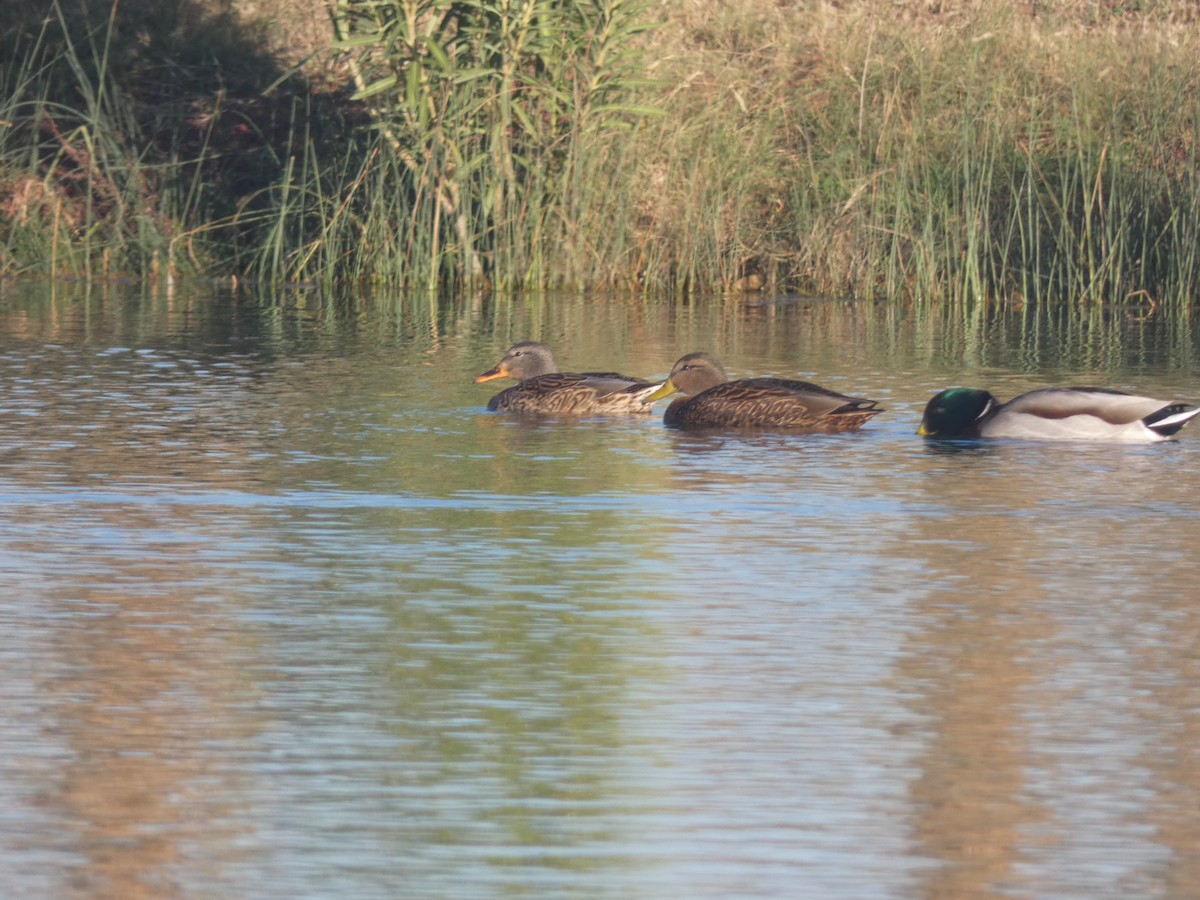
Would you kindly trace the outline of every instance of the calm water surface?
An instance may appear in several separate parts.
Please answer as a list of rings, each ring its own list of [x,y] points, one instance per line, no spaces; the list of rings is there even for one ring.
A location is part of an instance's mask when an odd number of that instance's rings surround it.
[[[393,897],[878,898],[1197,896],[1200,853],[1200,430],[1157,447],[925,443],[913,434],[925,399],[948,384],[987,385],[1005,397],[1040,384],[1099,383],[1200,400],[1200,349],[1186,322],[1133,321],[1121,310],[1057,321],[1027,311],[958,318],[835,302],[644,304],[606,298],[469,302],[329,313],[312,297],[282,297],[274,308],[202,290],[181,299],[63,295],[6,285],[0,296],[0,881],[9,897]],[[712,349],[735,374],[790,374],[884,401],[889,410],[857,434],[834,436],[672,432],[656,418],[526,422],[484,412],[492,387],[471,382],[517,339],[550,341],[568,368],[608,368],[661,377],[684,351]]]

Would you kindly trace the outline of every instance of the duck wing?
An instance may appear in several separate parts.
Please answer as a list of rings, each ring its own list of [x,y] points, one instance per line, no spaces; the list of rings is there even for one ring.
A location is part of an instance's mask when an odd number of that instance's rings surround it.
[[[1023,394],[1000,406],[980,430],[983,436],[1052,439],[1144,441],[1162,440],[1179,431],[1200,409],[1187,404],[1141,396],[1106,388],[1081,387],[1077,388],[1048,388]]]
[[[853,430],[882,411],[877,401],[847,396],[811,383],[773,378],[752,378],[719,384],[692,397],[673,401],[664,419],[669,424],[750,427],[784,427],[826,431]]]
[[[658,385],[614,373],[552,373],[528,379],[495,395],[488,403],[488,410],[546,414],[580,415],[651,412],[651,406],[645,402],[645,396],[653,392]]]

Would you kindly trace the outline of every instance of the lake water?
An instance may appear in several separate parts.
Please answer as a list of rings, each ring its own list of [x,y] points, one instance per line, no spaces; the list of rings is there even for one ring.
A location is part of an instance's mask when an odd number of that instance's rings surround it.
[[[333,311],[311,295],[283,295],[274,306],[200,289],[167,299],[0,284],[0,881],[8,897],[736,898],[1196,897],[1200,866],[1200,427],[1156,446],[927,443],[914,434],[925,399],[949,384],[984,385],[1004,397],[1041,384],[1104,384],[1200,400],[1200,341],[1184,321],[1097,310],[1058,319],[1027,310],[965,316],[832,301],[658,303],[619,298],[367,302]],[[471,382],[515,340],[546,340],[565,366],[661,377],[684,351],[712,350],[735,375],[785,374],[882,401],[888,410],[857,433],[842,436],[677,432],[650,418],[530,422],[484,411],[495,385]]]

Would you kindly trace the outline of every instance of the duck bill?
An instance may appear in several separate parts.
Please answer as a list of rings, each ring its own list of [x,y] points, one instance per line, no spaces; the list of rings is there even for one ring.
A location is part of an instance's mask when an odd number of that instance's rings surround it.
[[[475,377],[474,382],[480,383],[498,379],[508,377],[508,371],[503,367],[499,365]]]
[[[930,437],[935,435],[927,426],[925,422],[922,422],[917,430],[917,435],[924,437]]]
[[[674,393],[678,390],[669,377],[663,384],[644,398],[644,402],[650,403]]]

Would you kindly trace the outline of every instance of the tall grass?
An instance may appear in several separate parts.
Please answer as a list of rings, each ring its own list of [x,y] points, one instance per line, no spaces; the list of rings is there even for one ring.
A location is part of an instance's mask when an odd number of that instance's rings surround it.
[[[1200,286],[1200,33],[1191,4],[1163,1],[1137,16],[1107,4],[957,4],[944,14],[916,1],[867,0],[837,5],[670,0],[653,9],[636,0],[338,0],[335,47],[356,98],[310,88],[266,61],[234,97],[220,80],[158,102],[126,87],[140,72],[113,16],[96,16],[82,40],[63,17],[0,69],[0,194],[0,271],[92,272],[121,266],[143,275],[163,266],[278,281],[375,282],[411,287],[627,287],[649,291],[810,290],[926,304],[1135,304],[1144,309],[1190,308]],[[232,46],[228,22],[206,20],[208,32]]]
[[[333,140],[341,152],[357,143],[346,139],[345,118],[334,94],[326,97],[318,114],[304,85],[258,50],[261,33],[238,22],[224,5],[182,0],[9,0],[0,23],[0,274],[156,279],[193,274],[263,274],[260,262],[283,230],[290,243],[268,275],[279,278],[303,230],[280,223],[295,207],[283,205],[298,158],[311,168],[301,173],[304,193],[311,198],[322,187],[310,176],[318,165],[329,171]],[[306,199],[303,219],[311,225],[316,205]]]
[[[938,300],[990,299],[1121,300],[1135,296],[1173,304],[1189,304],[1196,290],[1198,172],[1194,164],[1199,69],[1195,31],[1170,27],[1131,29],[1116,21],[1103,28],[1033,22],[1008,8],[984,9],[938,26],[894,21],[894,5],[862,4],[853,12],[769,25],[785,39],[772,39],[764,26],[749,50],[720,48],[727,75],[706,92],[692,160],[719,184],[730,155],[728,144],[744,137],[742,161],[752,182],[740,195],[760,196],[737,211],[733,192],[725,191],[742,245],[718,248],[716,238],[732,228],[704,206],[684,200],[665,210],[657,233],[708,231],[710,248],[681,264],[715,286],[749,259],[769,268],[773,282],[824,291]],[[739,89],[750,108],[739,111],[727,98],[749,81],[755,90]],[[667,121],[678,122],[676,109],[669,106]]]
[[[19,56],[10,56],[0,70],[0,142],[6,185],[4,209],[8,220],[0,255],[4,268],[23,267],[37,271],[85,277],[95,271],[142,270],[164,243],[161,228],[165,221],[141,202],[149,190],[146,173],[135,156],[139,135],[126,98],[108,73],[111,47],[104,34],[86,33],[76,36],[84,42],[80,46],[61,30],[57,72],[45,61],[52,30],[61,29],[64,13],[56,6]],[[56,78],[71,78],[73,91],[54,90]],[[59,174],[53,182],[44,175],[49,170]]]
[[[382,168],[368,177],[385,179],[368,196],[380,206],[365,210],[357,228],[380,256],[384,269],[410,283],[436,287],[449,280],[473,284],[490,282],[509,287],[526,287],[567,279],[573,266],[562,267],[558,255],[578,261],[587,222],[580,221],[581,191],[596,186],[585,176],[593,142],[645,112],[633,106],[635,38],[648,27],[639,0],[596,0],[571,4],[548,0],[397,0],[338,0],[335,19],[341,50],[347,54],[358,92],[375,117]]]

